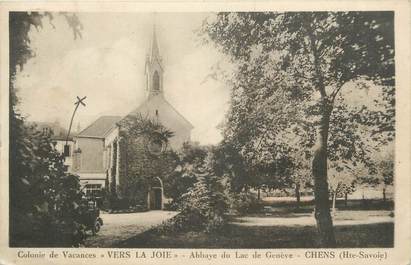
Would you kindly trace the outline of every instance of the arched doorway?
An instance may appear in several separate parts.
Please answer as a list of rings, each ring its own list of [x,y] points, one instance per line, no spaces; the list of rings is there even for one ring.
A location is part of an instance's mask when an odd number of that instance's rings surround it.
[[[151,180],[148,192],[147,205],[149,210],[162,210],[163,208],[163,185],[162,180],[158,177],[156,177]]]

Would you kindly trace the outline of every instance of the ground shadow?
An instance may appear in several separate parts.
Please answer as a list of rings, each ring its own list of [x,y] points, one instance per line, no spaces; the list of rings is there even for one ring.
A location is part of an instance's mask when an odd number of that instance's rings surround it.
[[[165,233],[152,229],[122,242],[112,247],[131,248],[315,248],[319,247],[317,240],[317,232],[315,226],[299,226],[295,227],[273,226],[266,227],[262,226],[250,226],[246,227],[233,224],[225,225],[223,230],[218,233],[213,233],[209,234],[202,232],[176,232],[172,231]],[[336,227],[335,230],[338,248],[388,248],[393,247],[394,223],[380,223],[378,224],[340,226]]]

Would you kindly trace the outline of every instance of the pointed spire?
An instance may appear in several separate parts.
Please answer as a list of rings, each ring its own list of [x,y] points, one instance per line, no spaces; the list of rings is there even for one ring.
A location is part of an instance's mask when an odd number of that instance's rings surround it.
[[[155,59],[156,58],[160,59],[160,55],[159,51],[157,38],[156,31],[156,26],[157,25],[153,24],[153,31],[151,45],[151,59]]]
[[[160,54],[157,36],[156,27],[155,23],[153,21],[153,27],[152,36],[150,44],[150,49],[148,54],[146,58],[145,72],[146,76],[146,83],[147,99],[153,96],[158,95],[163,93],[163,73],[164,71]]]

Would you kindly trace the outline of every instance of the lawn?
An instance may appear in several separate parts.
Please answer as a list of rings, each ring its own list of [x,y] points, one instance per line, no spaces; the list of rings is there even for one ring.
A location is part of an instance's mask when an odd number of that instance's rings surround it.
[[[277,227],[255,226],[242,226],[229,224],[219,233],[211,234],[207,234],[203,232],[172,232],[165,234],[160,234],[154,229],[119,243],[116,247],[127,248],[228,248],[314,248],[319,246],[316,240],[316,228],[313,226],[305,226],[291,227],[281,226]],[[336,227],[335,231],[337,242],[337,247],[343,248],[372,247],[393,247],[393,231],[394,227],[393,223],[380,223],[376,224],[341,226]]]
[[[262,202],[264,206],[272,207],[279,211],[283,210],[286,211],[312,212],[314,208],[314,201],[312,196],[310,197],[303,197],[298,207],[294,197],[271,197],[263,198]],[[369,199],[365,200],[359,199],[352,199],[348,200],[346,205],[343,199],[339,198],[336,202],[336,208],[343,210],[394,210],[394,202],[391,200],[384,201],[381,199]],[[330,199],[330,205],[332,202]]]
[[[310,213],[275,213],[271,214],[256,214],[248,216],[240,216],[232,217],[230,222],[220,232],[210,234],[195,231],[183,232],[170,231],[166,232],[154,228],[134,237],[121,242],[115,247],[152,248],[314,248],[319,247],[317,240],[317,233],[314,218]],[[390,211],[375,210],[371,211],[364,211],[349,210],[340,211],[334,216],[335,232],[338,248],[393,247],[393,240],[394,228],[393,219],[390,215]]]

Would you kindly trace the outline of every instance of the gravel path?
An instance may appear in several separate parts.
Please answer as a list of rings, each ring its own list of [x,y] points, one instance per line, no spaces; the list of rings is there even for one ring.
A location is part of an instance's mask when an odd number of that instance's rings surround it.
[[[110,247],[116,243],[127,239],[145,231],[151,228],[159,225],[163,222],[175,216],[178,212],[164,211],[147,211],[149,212],[135,213],[127,213],[115,214],[101,213],[100,216],[103,220],[104,224],[99,232],[93,237],[90,233],[85,243],[85,247]]]

